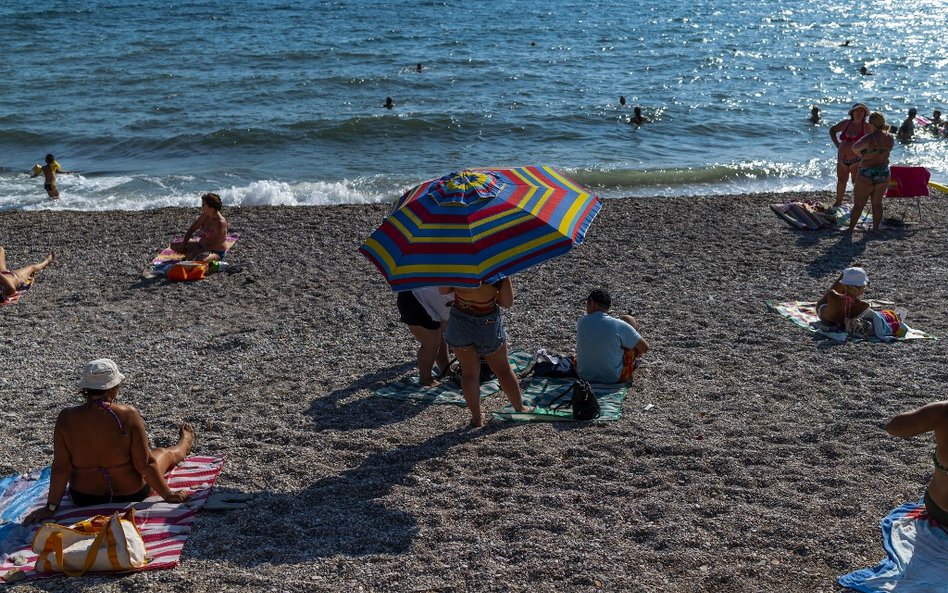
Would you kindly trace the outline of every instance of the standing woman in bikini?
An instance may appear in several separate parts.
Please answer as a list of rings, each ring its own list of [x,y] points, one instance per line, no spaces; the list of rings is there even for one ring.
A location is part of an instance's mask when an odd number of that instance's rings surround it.
[[[871,129],[865,119],[869,113],[868,107],[861,103],[856,103],[849,112],[849,118],[838,123],[828,130],[832,141],[838,150],[836,199],[832,207],[842,206],[847,184],[851,178],[855,187],[856,174],[861,159],[859,154],[853,150],[853,146],[858,140],[871,131]]]
[[[887,132],[888,128],[884,116],[878,112],[873,112],[868,120],[873,131],[855,143],[853,149],[862,155],[854,185],[854,203],[848,231],[853,231],[864,209],[867,200],[871,198],[872,216],[872,231],[878,231],[883,217],[883,199],[890,177],[889,156],[894,144],[894,137]]]
[[[68,487],[71,499],[78,506],[112,503],[140,502],[149,496],[153,490],[167,502],[178,503],[186,501],[190,495],[183,491],[172,491],[163,477],[165,473],[185,458],[194,441],[194,431],[188,423],[181,424],[178,443],[171,448],[150,450],[142,416],[133,406],[115,402],[123,377],[114,361],[108,359],[97,359],[85,365],[79,387],[86,400],[83,404],[62,410],[57,419],[54,432],[52,472],[46,505],[34,511],[24,519],[24,524],[47,519],[55,513]]]
[[[930,432],[934,432],[935,446],[932,456],[934,471],[925,493],[924,500],[929,516],[942,526],[948,529],[948,400],[926,405],[913,411],[900,414],[892,418],[886,426],[886,431],[893,436],[907,438]]]
[[[5,250],[0,246],[0,301],[11,295],[30,284],[34,275],[42,271],[52,263],[56,255],[52,251],[42,261],[14,270],[10,270],[7,266]]]
[[[519,412],[529,412],[531,408],[522,404],[522,392],[517,378],[509,362],[506,341],[507,337],[499,307],[508,308],[513,304],[513,290],[510,278],[505,278],[493,284],[482,284],[476,288],[464,288],[442,287],[438,290],[443,294],[455,293],[455,297],[445,334],[446,343],[453,349],[461,367],[462,375],[462,390],[471,415],[471,426],[481,427],[484,423],[480,397],[480,358],[484,357],[491,369],[497,376],[501,387],[514,409]]]

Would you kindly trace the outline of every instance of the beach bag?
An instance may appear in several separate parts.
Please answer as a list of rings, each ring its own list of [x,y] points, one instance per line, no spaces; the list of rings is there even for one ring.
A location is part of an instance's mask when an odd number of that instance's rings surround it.
[[[456,358],[449,362],[447,370],[443,373],[441,378],[451,380],[460,385],[461,383],[461,368]],[[482,384],[496,377],[486,361],[482,358],[480,362],[479,381]]]
[[[35,565],[36,572],[61,572],[69,576],[80,576],[88,571],[104,572],[125,571],[143,567],[148,561],[144,541],[134,521],[134,507],[120,516],[118,511],[111,516],[98,515],[68,527],[53,523],[44,523],[33,538],[32,549],[38,556]]]
[[[191,281],[204,279],[208,271],[208,267],[206,263],[202,262],[194,262],[188,261],[178,263],[171,266],[167,273],[168,280],[173,281]]]
[[[592,420],[600,416],[601,409],[592,387],[588,381],[581,379],[577,379],[571,387],[555,398],[550,402],[551,404],[567,394],[571,394],[571,398],[568,404],[561,404],[557,406],[550,406],[551,409],[558,410],[567,407],[571,408],[574,419],[582,421]]]
[[[887,310],[875,311],[868,309],[857,317],[857,321],[864,325],[864,337],[875,337],[883,341],[893,341],[899,338],[904,337],[909,328],[901,321],[901,317],[895,310]]]
[[[563,378],[576,377],[573,357],[551,354],[541,350],[536,356],[536,361],[531,370],[532,375],[540,377]]]

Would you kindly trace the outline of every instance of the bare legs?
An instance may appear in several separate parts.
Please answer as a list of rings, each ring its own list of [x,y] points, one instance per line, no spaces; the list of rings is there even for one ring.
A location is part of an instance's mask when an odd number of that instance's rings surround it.
[[[461,382],[465,400],[471,414],[471,425],[475,427],[483,427],[484,421],[480,397],[480,357],[473,347],[455,348],[455,353],[461,366],[462,374]],[[509,362],[506,344],[502,344],[497,350],[486,357],[487,362],[491,369],[497,376],[501,387],[514,409],[519,412],[529,412],[531,408],[522,404],[522,392],[516,376]]]
[[[840,207],[843,203],[847,185],[851,181],[853,184],[855,194],[855,189],[858,167],[858,162],[851,165],[846,165],[841,162],[837,161],[837,176],[836,199],[832,207]]]
[[[882,201],[886,190],[888,186],[887,182],[872,184],[869,179],[859,176],[854,185],[854,205],[851,213],[851,217],[848,231],[853,232],[862,214],[867,202],[871,199],[872,216],[873,220],[872,227],[873,232],[879,230],[882,221],[883,213],[883,205]]]
[[[12,271],[8,269],[4,249],[0,246],[0,272],[8,272],[4,274],[0,274],[0,295],[9,295],[19,289],[21,285],[29,282],[32,277],[46,268],[54,261],[55,257],[54,252],[50,252],[42,261]],[[9,272],[12,272],[17,278],[12,278]]]
[[[420,326],[408,326],[411,332],[420,344],[417,353],[417,361],[421,385],[429,386],[435,384],[435,380],[432,376],[432,367],[436,361],[442,374],[448,366],[448,349],[444,339],[444,323],[438,330],[430,330]]]
[[[152,455],[157,464],[159,472],[163,475],[183,460],[187,455],[193,445],[195,438],[195,433],[192,426],[188,423],[182,423],[179,432],[179,440],[175,446],[168,448],[160,448],[152,450]]]

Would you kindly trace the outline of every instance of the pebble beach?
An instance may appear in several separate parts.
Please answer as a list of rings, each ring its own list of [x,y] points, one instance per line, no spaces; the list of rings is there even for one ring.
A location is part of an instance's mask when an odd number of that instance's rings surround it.
[[[633,312],[651,347],[632,383],[621,420],[613,423],[489,423],[484,429],[469,429],[467,409],[372,398],[372,389],[413,371],[415,346],[382,275],[355,250],[388,212],[388,205],[224,208],[231,230],[241,235],[228,260],[242,269],[189,284],[142,276],[152,256],[198,216],[197,208],[166,208],[136,212],[0,211],[0,239],[12,269],[56,251],[57,259],[18,303],[0,307],[0,477],[50,464],[53,426],[58,410],[81,401],[76,386],[85,361],[113,357],[127,378],[118,398],[140,409],[155,447],[173,443],[180,421],[192,422],[198,435],[194,452],[226,457],[217,489],[254,495],[245,510],[199,514],[177,570],[19,584],[17,591],[151,591],[668,592],[835,592],[837,576],[875,564],[884,554],[877,524],[893,507],[920,497],[931,472],[931,435],[905,440],[888,436],[882,426],[895,414],[945,397],[948,357],[939,339],[890,344],[840,343],[803,331],[767,308],[766,301],[816,300],[846,266],[861,261],[872,281],[867,296],[908,310],[908,325],[943,338],[948,335],[947,201],[937,192],[922,201],[921,223],[911,202],[886,201],[887,210],[911,224],[889,226],[875,235],[796,231],[772,214],[767,204],[803,197],[832,201],[831,193],[608,199],[581,247],[514,277],[515,305],[505,313],[511,349],[573,352],[576,323],[591,288],[607,288],[616,313]],[[507,402],[501,394],[485,401],[488,416]]]

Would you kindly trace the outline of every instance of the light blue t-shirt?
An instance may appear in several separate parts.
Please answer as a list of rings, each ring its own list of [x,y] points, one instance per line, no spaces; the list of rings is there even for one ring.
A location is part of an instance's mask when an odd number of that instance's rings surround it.
[[[577,373],[579,377],[593,383],[603,383],[612,384],[617,383],[622,371],[624,348],[634,348],[641,338],[637,331],[629,324],[619,319],[612,317],[601,311],[596,311],[580,318],[577,324]]]

